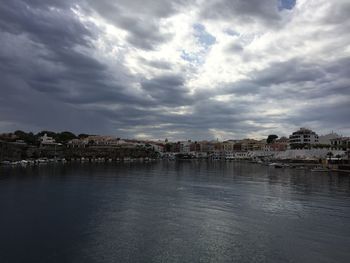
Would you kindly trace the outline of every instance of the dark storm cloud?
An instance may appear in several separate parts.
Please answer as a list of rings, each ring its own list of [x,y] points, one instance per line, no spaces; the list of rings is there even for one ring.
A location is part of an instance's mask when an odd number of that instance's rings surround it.
[[[179,75],[163,75],[149,80],[145,80],[140,83],[143,89],[148,94],[156,101],[161,104],[166,105],[188,105],[191,99],[188,93],[188,90],[185,86],[183,76]]]
[[[78,104],[105,102],[116,102],[127,103],[141,101],[128,94],[127,77],[128,71],[122,67],[118,75],[111,77],[111,73],[107,71],[107,66],[83,51],[78,51],[79,47],[90,48],[91,42],[98,33],[94,27],[82,23],[70,9],[70,5],[62,1],[34,1],[32,6],[23,1],[10,1],[5,5],[0,5],[0,33],[3,47],[0,51],[2,85],[1,86],[1,93],[9,97],[2,102],[2,120],[15,121],[22,123],[28,123],[32,122],[32,126],[44,127],[45,122],[52,126],[69,126],[76,130],[88,126],[87,120],[92,116],[97,119],[93,123],[98,123],[104,120],[104,115],[97,118],[95,113],[90,114],[89,110],[82,111],[77,108]],[[65,121],[69,116],[77,120],[70,122]],[[101,122],[99,128],[104,127]],[[8,109],[12,109],[10,115]]]
[[[37,131],[44,129],[50,129],[59,131],[68,129],[77,132],[85,131],[94,133],[103,129],[108,130],[109,128],[105,119],[104,116],[99,116],[93,111],[85,111],[83,115],[81,111],[82,110],[72,105],[63,103],[53,97],[43,93],[35,91],[29,88],[26,83],[14,76],[4,76],[2,80],[1,90],[2,98],[0,105],[0,120],[4,120],[9,122],[13,122],[12,129],[24,129]]]
[[[76,18],[71,10],[65,8],[69,7],[62,3],[61,5],[57,5],[58,9],[47,9],[55,2],[51,1],[34,7],[30,6],[24,1],[15,0],[13,1],[9,1],[4,5],[0,5],[0,27],[5,31],[15,34],[26,34],[35,41],[44,44],[51,49],[60,48],[70,48],[75,45],[88,45],[87,38],[92,38],[92,32]]]

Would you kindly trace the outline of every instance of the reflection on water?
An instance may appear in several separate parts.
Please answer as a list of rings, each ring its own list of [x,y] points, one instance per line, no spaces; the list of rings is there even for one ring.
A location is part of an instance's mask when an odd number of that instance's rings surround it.
[[[169,162],[121,164],[73,164],[12,169],[0,168],[0,262],[350,262],[350,176],[337,174],[314,174],[307,171],[288,169],[278,169],[242,162],[213,162],[186,161],[182,162]]]

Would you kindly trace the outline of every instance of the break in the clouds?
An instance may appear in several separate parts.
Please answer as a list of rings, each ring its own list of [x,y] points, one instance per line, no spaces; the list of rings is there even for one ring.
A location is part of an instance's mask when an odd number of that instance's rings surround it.
[[[199,0],[195,1],[173,0],[97,0],[12,0],[2,2],[0,6],[0,77],[0,132],[20,129],[37,131],[42,129],[63,130],[116,135],[122,137],[194,139],[261,137],[271,133],[287,135],[297,127],[306,125],[322,134],[334,130],[348,135],[350,130],[350,0],[329,1],[323,0]]]

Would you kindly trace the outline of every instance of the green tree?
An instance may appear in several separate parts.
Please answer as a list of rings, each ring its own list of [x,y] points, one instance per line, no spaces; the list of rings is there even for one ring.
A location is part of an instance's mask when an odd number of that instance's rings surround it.
[[[79,134],[78,137],[79,139],[83,139],[89,137],[89,135],[87,134],[81,133],[83,134]]]
[[[67,131],[63,131],[65,132],[57,133],[55,137],[54,137],[56,141],[57,142],[62,143],[64,144],[73,139],[77,138],[76,135],[71,132]]]
[[[37,143],[37,136],[36,136],[31,132],[27,133],[23,131],[19,130],[15,131],[14,133],[18,138],[19,140],[23,140],[24,142],[28,144],[33,145]]]

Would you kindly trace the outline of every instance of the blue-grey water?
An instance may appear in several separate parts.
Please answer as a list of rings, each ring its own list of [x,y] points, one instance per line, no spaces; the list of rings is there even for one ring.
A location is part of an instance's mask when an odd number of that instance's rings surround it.
[[[76,164],[54,165],[25,168],[0,168],[0,262],[61,262],[256,262],[350,262],[350,175],[320,173],[291,169],[279,169],[243,162],[198,162],[194,161],[172,162],[163,161],[154,163],[106,164]]]

